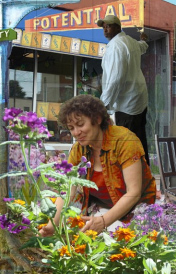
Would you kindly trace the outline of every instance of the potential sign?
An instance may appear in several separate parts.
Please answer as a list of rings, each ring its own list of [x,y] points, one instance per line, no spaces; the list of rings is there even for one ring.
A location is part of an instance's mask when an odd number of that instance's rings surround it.
[[[0,42],[5,41],[9,41],[13,40],[17,38],[17,32],[12,29],[3,29],[5,30],[0,30]]]
[[[125,1],[120,0],[113,2],[96,6],[93,6],[89,8],[80,9],[68,12],[63,12],[49,15],[40,17],[36,17],[25,21],[25,32],[51,32],[71,30],[88,29],[97,28],[97,20],[104,17],[108,15],[117,15],[120,19],[122,24],[122,28],[132,27],[136,26],[139,27],[143,27],[144,21],[144,0],[135,0]]]

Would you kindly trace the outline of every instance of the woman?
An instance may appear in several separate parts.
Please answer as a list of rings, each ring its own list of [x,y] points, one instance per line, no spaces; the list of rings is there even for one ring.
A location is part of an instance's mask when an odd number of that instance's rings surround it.
[[[137,204],[144,202],[150,204],[155,202],[156,188],[155,181],[151,174],[149,166],[147,164],[144,156],[145,154],[141,143],[134,133],[123,127],[110,125],[110,118],[104,105],[99,99],[89,95],[80,95],[71,99],[62,105],[59,115],[59,123],[64,127],[68,129],[77,142],[73,145],[68,161],[75,165],[79,163],[82,156],[85,156],[91,163],[91,169],[88,170],[87,179],[95,182],[99,188],[98,191],[83,187],[82,211],[85,216],[84,219],[86,223],[82,230],[84,232],[90,229],[101,233],[104,228],[110,226],[118,220],[128,222],[132,216],[131,212]],[[104,213],[99,216],[88,216],[88,209],[92,204],[96,204],[100,213],[102,208]],[[57,226],[59,223],[59,217],[63,202],[59,197],[56,202],[57,206],[57,212],[54,220]],[[49,225],[39,232],[44,236],[52,234],[52,224],[47,224]],[[74,197],[76,188],[72,189],[71,199]]]

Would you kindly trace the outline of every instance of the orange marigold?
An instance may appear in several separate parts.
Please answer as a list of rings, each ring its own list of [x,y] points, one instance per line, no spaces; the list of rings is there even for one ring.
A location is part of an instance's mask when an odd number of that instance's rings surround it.
[[[116,238],[117,236],[117,241],[120,241],[124,239],[127,243],[131,238],[134,238],[136,236],[134,232],[135,231],[133,231],[129,228],[124,228],[120,227],[118,231],[117,229],[113,234]]]
[[[73,238],[72,242],[73,246],[77,240],[78,240],[79,236],[80,235],[73,235],[74,240]]]
[[[168,239],[166,235],[164,235],[162,236],[164,245],[167,245],[168,243]]]
[[[13,203],[19,204],[23,206],[25,205],[25,201],[18,199],[16,201],[15,199]]]
[[[75,247],[75,251],[76,253],[80,253],[83,254],[84,253],[86,248],[86,244],[82,245],[78,245]]]
[[[120,254],[113,254],[115,255],[111,255],[110,258],[111,262],[113,262],[119,260],[123,260],[124,259],[124,255]]]
[[[151,239],[154,243],[157,239],[158,232],[155,230],[153,230],[153,231],[149,233],[149,239]]]
[[[71,256],[70,252],[68,250],[68,246],[66,245],[67,246],[62,246],[62,248],[58,249],[58,250],[60,254],[60,256],[65,256],[63,255]]]
[[[42,223],[44,224],[40,224],[37,228],[39,231],[41,229],[47,225],[47,223]]]
[[[76,216],[78,217],[72,217],[68,218],[68,223],[70,223],[70,227],[72,228],[78,226],[80,228],[82,228],[85,224],[83,220],[80,216]]]
[[[88,236],[90,236],[94,241],[95,239],[96,238],[98,233],[96,231],[92,230],[88,230],[84,233]]]
[[[133,251],[127,248],[120,248],[121,252],[124,256],[124,257],[129,258],[130,257],[134,258],[136,256],[136,252]]]

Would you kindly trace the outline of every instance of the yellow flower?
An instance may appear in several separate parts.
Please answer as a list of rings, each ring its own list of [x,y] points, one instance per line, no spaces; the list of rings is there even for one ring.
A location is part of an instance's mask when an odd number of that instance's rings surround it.
[[[78,240],[79,236],[80,235],[73,235],[74,240],[72,240],[72,244],[74,245],[77,240]]]
[[[76,253],[80,253],[83,254],[84,253],[86,248],[86,244],[82,245],[78,245],[75,247],[75,251]]]
[[[158,232],[155,230],[153,230],[153,231],[149,233],[149,239],[151,239],[154,243],[157,239]]]
[[[85,224],[83,220],[80,216],[76,216],[78,217],[72,217],[68,218],[68,224],[69,222],[71,226],[70,227],[72,228],[78,226],[80,228],[82,228]]]
[[[133,232],[130,228],[124,228],[120,227],[119,230],[117,230],[112,234],[116,236],[114,237],[117,237],[117,241],[120,241],[124,239],[127,243],[132,237],[133,239],[136,235],[134,234],[134,230]]]
[[[47,223],[42,223],[44,224],[40,224],[37,228],[39,231],[41,229],[47,225]]]
[[[127,248],[120,248],[121,252],[124,256],[124,257],[129,258],[130,257],[134,258],[136,256],[136,252],[133,251]]]
[[[23,206],[25,205],[25,201],[18,199],[13,201],[15,202],[13,203],[19,204]]]
[[[113,262],[119,260],[123,260],[124,258],[125,257],[121,254],[115,254],[110,256],[110,260]]]
[[[88,230],[84,233],[88,236],[90,236],[94,241],[98,233],[95,231],[91,230]]]
[[[168,244],[168,239],[166,235],[162,235],[161,238],[163,238],[163,242],[165,246],[166,245]]]
[[[50,200],[54,203],[55,203],[57,198],[55,197],[49,197]]]
[[[60,256],[65,256],[63,255],[71,256],[70,252],[68,250],[68,246],[67,245],[65,246],[61,246],[63,247],[57,250],[60,252]]]

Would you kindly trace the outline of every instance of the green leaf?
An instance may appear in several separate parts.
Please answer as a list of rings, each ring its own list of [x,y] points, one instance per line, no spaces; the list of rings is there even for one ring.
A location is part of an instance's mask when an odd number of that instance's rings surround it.
[[[106,246],[104,242],[100,242],[100,244],[99,242],[97,248],[92,251],[92,255],[99,253],[102,253],[104,250]]]
[[[67,218],[71,217],[75,217],[80,214],[81,210],[77,208],[71,206],[67,208],[64,208],[66,209],[62,211],[66,217]]]
[[[158,256],[158,260],[159,259],[163,261],[170,261],[176,259],[176,251],[174,250],[168,250],[164,252],[159,254]]]
[[[20,144],[20,141],[5,141],[7,142],[2,142],[0,145],[0,146],[4,145],[13,144]]]
[[[59,197],[61,196],[56,193],[56,192],[49,190],[44,190],[40,192],[42,196],[42,198],[49,197]]]
[[[103,236],[105,244],[108,246],[109,246],[113,243],[116,243],[116,241],[106,233],[104,232],[103,231]]]
[[[63,245],[64,244],[60,241],[57,241],[55,244],[55,245],[53,249],[53,251],[54,251],[61,248]]]
[[[33,172],[37,170],[41,170],[45,169],[46,172],[47,170],[47,168],[54,166],[54,164],[57,162],[53,162],[46,164],[42,163],[34,169],[32,170]],[[53,170],[52,168],[51,170]]]
[[[71,180],[72,183],[70,184],[75,185],[79,185],[84,186],[89,188],[93,188],[97,190],[98,190],[98,189],[97,185],[93,182],[92,181],[80,178],[72,177]]]
[[[19,176],[26,175],[29,173],[25,172],[18,171],[15,171],[6,173],[0,175],[0,179],[2,179],[8,177],[14,177]]]
[[[79,244],[83,241],[87,243],[91,243],[90,244],[92,243],[92,239],[88,236],[83,233],[84,232],[79,231],[79,237],[77,241],[76,240],[76,244]]]
[[[52,237],[30,237],[29,240],[30,241],[28,241],[21,246],[20,249],[24,249],[30,247],[34,247],[39,248],[40,246],[38,240],[44,245],[47,246],[49,246],[51,243],[54,244],[57,242],[57,239],[55,239]]]
[[[137,246],[142,243],[145,242],[146,238],[147,240],[147,235],[144,235],[144,236],[131,243],[131,244],[127,246],[130,248],[136,246]]]
[[[40,207],[42,212],[43,213],[47,215],[49,216],[47,217],[53,218],[55,216],[56,212],[56,205],[54,204],[53,203],[49,198],[43,198],[41,201]]]
[[[154,259],[148,258],[147,261],[144,257],[143,259],[143,264],[147,271],[151,274],[154,272],[156,273],[156,263],[152,260]]]
[[[28,205],[32,204],[31,203],[31,200],[29,194],[29,184],[30,183],[26,182],[25,183],[22,187],[22,192],[25,199]]]
[[[39,215],[40,212],[41,214],[41,210],[39,206],[32,201],[31,202],[31,206],[33,214],[37,216]]]

